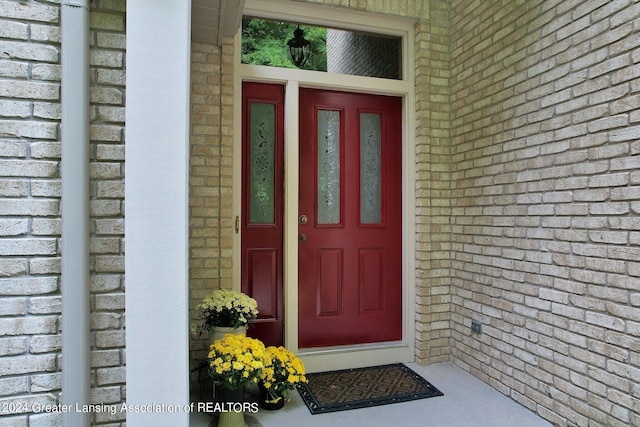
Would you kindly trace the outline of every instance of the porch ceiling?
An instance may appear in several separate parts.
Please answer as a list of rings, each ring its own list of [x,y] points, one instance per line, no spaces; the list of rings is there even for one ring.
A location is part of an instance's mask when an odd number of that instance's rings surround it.
[[[245,0],[192,0],[192,41],[197,42],[221,45],[223,37],[233,37],[240,27]]]

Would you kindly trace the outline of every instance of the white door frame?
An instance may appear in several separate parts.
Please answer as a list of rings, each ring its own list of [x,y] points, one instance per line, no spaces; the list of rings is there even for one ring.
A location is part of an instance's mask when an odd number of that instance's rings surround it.
[[[240,64],[240,55],[236,54],[235,94],[240,97],[243,81],[255,81],[285,84],[285,142],[284,261],[284,290],[285,324],[284,339],[286,347],[300,356],[309,372],[333,369],[344,369],[386,363],[414,361],[415,319],[415,221],[415,112],[413,63],[414,20],[307,4],[282,2],[275,3],[263,0],[246,0],[245,15],[363,31],[400,36],[403,40],[403,80],[394,80],[344,75],[302,70]],[[402,179],[403,197],[403,339],[396,342],[299,350],[298,345],[298,186],[299,169],[298,130],[299,87],[308,87],[390,95],[403,97],[403,175]],[[242,144],[241,131],[242,105],[237,101],[234,113],[235,121],[234,164],[242,165]],[[241,168],[234,168],[234,215],[241,216]],[[240,290],[240,235],[236,233],[234,241],[234,286]],[[235,52],[240,52],[241,35],[237,34]]]

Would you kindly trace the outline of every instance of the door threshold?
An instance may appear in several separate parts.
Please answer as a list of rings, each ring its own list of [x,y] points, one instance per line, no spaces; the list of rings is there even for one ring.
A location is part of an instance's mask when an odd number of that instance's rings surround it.
[[[307,348],[299,349],[299,355],[314,354],[321,354],[341,352],[340,353],[355,351],[362,351],[368,349],[384,349],[402,347],[406,347],[407,343],[403,341],[389,341],[391,342],[371,343],[338,346],[320,347]]]
[[[298,356],[303,362],[308,373],[320,372],[332,370],[348,369],[395,363],[406,363],[414,361],[413,349],[405,342],[387,342],[381,343],[303,349],[298,350]]]

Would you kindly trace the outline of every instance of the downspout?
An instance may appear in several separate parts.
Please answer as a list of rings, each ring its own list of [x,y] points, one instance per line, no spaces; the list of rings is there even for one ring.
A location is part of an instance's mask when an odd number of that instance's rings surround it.
[[[61,404],[72,409],[63,413],[63,427],[85,427],[90,425],[89,412],[76,411],[76,405],[81,408],[90,403],[90,335],[89,270],[89,0],[61,0],[61,6],[61,94],[62,106],[61,133],[62,156],[61,167],[62,193],[61,205],[62,223],[62,266],[61,277],[62,311],[62,387]]]

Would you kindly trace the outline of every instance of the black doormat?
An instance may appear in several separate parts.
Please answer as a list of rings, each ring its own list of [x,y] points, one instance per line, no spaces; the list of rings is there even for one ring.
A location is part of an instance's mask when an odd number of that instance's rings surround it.
[[[404,364],[393,364],[382,366],[307,374],[308,383],[299,386],[298,391],[312,414],[319,414],[409,401],[444,395],[439,390]]]

